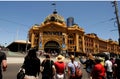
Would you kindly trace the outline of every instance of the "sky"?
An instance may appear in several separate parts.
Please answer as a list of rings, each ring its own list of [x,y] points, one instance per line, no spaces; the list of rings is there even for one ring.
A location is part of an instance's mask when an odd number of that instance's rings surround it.
[[[45,19],[48,15],[52,14],[55,8],[60,16],[61,15],[65,20],[65,22],[68,17],[74,17],[74,22],[79,25],[79,27],[83,28],[85,32],[85,34],[89,33],[93,33],[97,34],[98,37],[105,40],[111,39],[114,41],[118,41],[119,36],[118,33],[118,27],[116,21],[115,9],[114,8],[112,3],[111,2],[113,1],[0,1],[0,45],[6,46],[16,40],[27,40],[27,35],[29,30],[33,25],[37,24],[41,24]],[[116,1],[118,2],[118,13],[120,17],[120,1]],[[56,3],[56,6],[53,6],[52,3]]]

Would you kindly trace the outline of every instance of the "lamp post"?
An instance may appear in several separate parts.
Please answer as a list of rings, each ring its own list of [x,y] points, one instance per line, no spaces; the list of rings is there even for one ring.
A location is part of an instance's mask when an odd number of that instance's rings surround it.
[[[76,46],[74,46],[74,56],[76,56],[75,51],[76,53]]]
[[[62,55],[63,53],[63,48],[65,48],[65,42],[64,35],[62,35]]]
[[[27,38],[26,43],[25,53],[27,53],[28,46],[29,38],[29,34],[27,34]]]

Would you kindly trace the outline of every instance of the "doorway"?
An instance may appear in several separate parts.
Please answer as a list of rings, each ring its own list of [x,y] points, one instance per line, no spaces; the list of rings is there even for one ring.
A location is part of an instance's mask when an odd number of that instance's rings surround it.
[[[44,49],[44,50],[46,53],[55,54],[59,54],[60,52],[60,45],[55,41],[49,41],[45,44]]]

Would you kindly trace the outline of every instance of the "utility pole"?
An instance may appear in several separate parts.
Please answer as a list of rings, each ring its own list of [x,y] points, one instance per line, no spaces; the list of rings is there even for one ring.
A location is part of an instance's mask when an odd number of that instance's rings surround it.
[[[27,34],[27,38],[26,43],[25,53],[27,53],[28,47],[29,38],[29,34]]]
[[[120,45],[120,24],[118,12],[118,5],[116,0],[112,2],[113,6],[115,7],[115,11],[117,22],[118,27],[119,39],[118,37],[119,47]]]

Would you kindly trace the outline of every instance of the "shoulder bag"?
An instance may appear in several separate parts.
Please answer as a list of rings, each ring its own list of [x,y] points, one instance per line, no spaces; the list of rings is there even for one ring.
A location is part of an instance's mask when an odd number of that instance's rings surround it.
[[[17,74],[17,79],[24,79],[25,75],[24,69],[22,67],[19,72]]]

